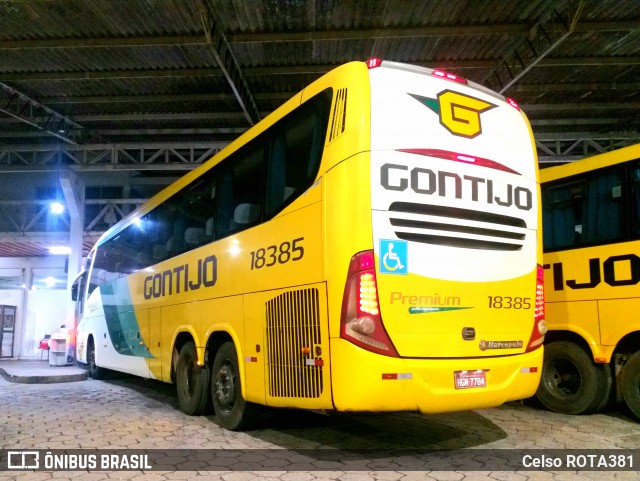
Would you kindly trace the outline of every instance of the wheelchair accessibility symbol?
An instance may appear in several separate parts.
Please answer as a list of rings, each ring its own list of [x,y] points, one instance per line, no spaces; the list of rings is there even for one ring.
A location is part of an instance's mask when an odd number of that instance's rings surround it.
[[[390,274],[408,274],[408,241],[380,239],[380,254],[381,259],[380,272]]]

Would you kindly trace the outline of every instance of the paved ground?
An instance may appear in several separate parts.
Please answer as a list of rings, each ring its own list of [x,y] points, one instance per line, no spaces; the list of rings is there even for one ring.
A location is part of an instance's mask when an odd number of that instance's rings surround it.
[[[125,449],[216,449],[223,453],[237,453],[249,449],[258,449],[256,456],[281,448],[287,459],[273,460],[271,470],[223,471],[96,471],[0,472],[0,481],[8,479],[27,480],[65,479],[88,480],[129,479],[151,481],[182,479],[237,481],[271,480],[276,481],[338,480],[343,481],[412,481],[436,479],[473,481],[508,480],[640,479],[639,471],[598,472],[594,471],[465,471],[458,460],[438,471],[419,471],[414,458],[394,469],[382,464],[363,464],[362,468],[345,471],[331,469],[332,463],[318,464],[323,470],[274,471],[280,466],[291,466],[295,453],[313,453],[322,448],[345,450],[367,449],[385,453],[401,453],[432,449],[473,448],[483,455],[493,452],[483,450],[565,448],[569,449],[614,448],[636,449],[640,461],[640,424],[621,411],[582,417],[563,416],[519,403],[510,403],[499,408],[443,415],[424,416],[412,413],[373,415],[325,416],[321,414],[293,411],[273,411],[265,414],[256,429],[245,433],[230,432],[218,427],[213,416],[189,417],[179,411],[173,386],[126,376],[117,376],[105,381],[87,381],[50,384],[19,384],[0,379],[0,449],[71,449],[76,448]]]

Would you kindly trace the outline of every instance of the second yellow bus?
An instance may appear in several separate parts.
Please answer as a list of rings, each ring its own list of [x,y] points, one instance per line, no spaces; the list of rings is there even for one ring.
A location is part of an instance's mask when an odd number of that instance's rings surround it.
[[[640,418],[640,292],[640,143],[632,146],[571,163],[541,170],[543,211],[546,312],[549,330],[546,338],[544,369],[537,397],[548,408],[561,413],[581,414],[599,411],[613,398],[623,399],[634,414]]]

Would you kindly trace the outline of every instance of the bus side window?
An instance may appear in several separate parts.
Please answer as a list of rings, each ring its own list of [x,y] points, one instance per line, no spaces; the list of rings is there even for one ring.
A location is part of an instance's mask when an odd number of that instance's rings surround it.
[[[304,104],[275,125],[270,136],[269,164],[267,178],[267,186],[265,210],[266,218],[271,218],[311,186],[315,179],[322,155],[328,120],[328,114],[331,103],[331,89],[327,89]]]
[[[574,197],[572,194],[571,186],[563,185],[544,188],[543,203],[543,243],[546,249],[554,249],[566,247],[573,245],[576,241],[577,227],[579,231],[579,221],[576,217],[576,209],[573,203]]]
[[[621,188],[622,180],[619,172],[608,169],[589,179],[587,191],[583,224],[583,243],[589,244],[603,243],[619,239],[622,233],[621,226],[621,201],[622,195]]]
[[[219,191],[218,206],[216,216],[216,237],[219,238],[250,227],[260,222],[262,211],[261,206],[262,186],[265,162],[264,135],[262,135],[234,154],[225,162]]]

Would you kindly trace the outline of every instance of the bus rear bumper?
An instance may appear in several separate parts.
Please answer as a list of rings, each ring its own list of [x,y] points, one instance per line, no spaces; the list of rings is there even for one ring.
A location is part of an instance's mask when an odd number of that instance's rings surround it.
[[[419,411],[423,413],[440,413],[494,407],[508,401],[523,399],[534,395],[539,383],[543,357],[543,348],[521,355],[459,359],[422,359],[392,358],[368,352],[342,339],[332,339],[331,347],[333,400],[337,411]],[[483,370],[486,377],[486,386],[461,389],[455,389],[454,372],[462,369],[469,371]]]

